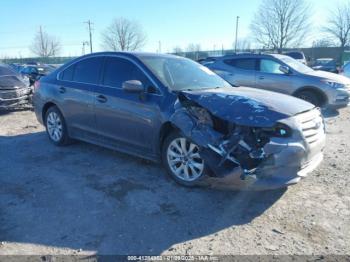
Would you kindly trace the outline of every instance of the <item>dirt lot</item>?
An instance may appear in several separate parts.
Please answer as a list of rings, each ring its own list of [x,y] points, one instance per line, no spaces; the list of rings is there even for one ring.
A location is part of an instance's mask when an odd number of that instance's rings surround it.
[[[323,164],[299,184],[288,189],[268,192],[232,192],[201,188],[197,189],[188,189],[180,187],[166,177],[161,167],[140,159],[83,143],[77,143],[61,149],[52,145],[31,111],[1,113],[0,119],[0,254],[198,254],[350,254],[350,107],[340,111],[339,117],[333,114],[327,116],[327,147]]]

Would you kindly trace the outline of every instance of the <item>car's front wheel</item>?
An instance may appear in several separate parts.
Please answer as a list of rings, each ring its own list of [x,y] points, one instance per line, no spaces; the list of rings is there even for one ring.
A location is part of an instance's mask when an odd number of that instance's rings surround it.
[[[56,145],[60,146],[64,145],[68,143],[69,139],[65,122],[64,118],[62,114],[56,106],[51,106],[47,111],[45,117],[45,124],[46,130],[50,140]]]
[[[175,132],[168,136],[165,140],[163,144],[162,153],[162,157],[165,167],[172,178],[177,182],[182,185],[187,186],[194,186],[198,184],[198,183],[206,172],[205,164],[203,159],[201,158],[198,145],[197,145],[179,133]]]
[[[321,102],[319,97],[316,93],[309,91],[305,90],[307,91],[302,91],[298,93],[297,93],[296,97],[297,97],[310,103],[316,106],[321,106],[322,103]]]

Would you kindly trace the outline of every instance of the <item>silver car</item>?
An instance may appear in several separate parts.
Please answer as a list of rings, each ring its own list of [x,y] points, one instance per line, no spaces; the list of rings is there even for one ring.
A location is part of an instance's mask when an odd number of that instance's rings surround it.
[[[218,74],[231,84],[235,86],[244,86],[251,87],[273,91],[291,95],[305,100],[319,107],[336,108],[346,107],[349,103],[350,89],[350,79],[346,77],[332,73],[320,71],[316,71],[288,56],[275,54],[247,54],[243,55],[238,55],[224,56],[215,60],[213,63],[206,66]]]

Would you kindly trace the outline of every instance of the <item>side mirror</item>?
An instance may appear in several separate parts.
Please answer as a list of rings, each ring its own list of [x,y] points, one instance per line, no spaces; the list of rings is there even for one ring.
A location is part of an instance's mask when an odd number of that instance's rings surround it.
[[[122,87],[124,91],[134,93],[139,93],[144,92],[144,87],[142,83],[138,80],[130,80],[123,82]]]
[[[289,67],[287,66],[281,66],[280,65],[279,70],[285,74],[289,75],[290,73],[291,75],[291,71]]]

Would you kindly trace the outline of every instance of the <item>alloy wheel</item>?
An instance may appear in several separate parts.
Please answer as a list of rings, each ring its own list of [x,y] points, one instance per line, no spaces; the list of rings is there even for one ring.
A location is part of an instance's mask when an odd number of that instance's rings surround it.
[[[167,159],[170,169],[175,176],[184,181],[189,182],[193,181],[197,179],[202,175],[204,168],[204,162],[199,153],[199,147],[185,138],[177,138],[172,141],[169,145],[167,151]]]
[[[61,137],[62,139],[63,131],[63,127],[62,122],[59,115],[55,112],[50,112],[47,117],[47,121],[46,121],[48,133],[51,139],[56,142],[60,141]]]

